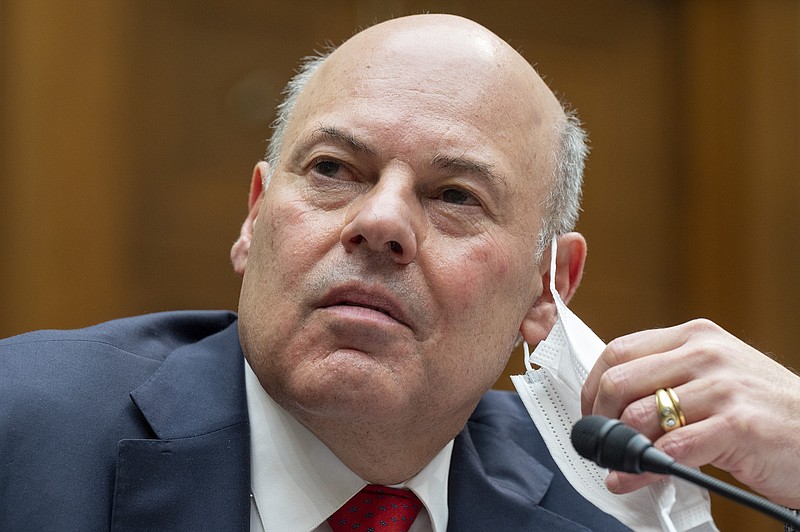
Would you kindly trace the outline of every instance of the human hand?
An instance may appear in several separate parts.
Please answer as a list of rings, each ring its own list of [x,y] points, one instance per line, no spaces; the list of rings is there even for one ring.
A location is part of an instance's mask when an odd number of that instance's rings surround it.
[[[618,419],[644,433],[658,447],[681,463],[693,467],[709,464],[731,473],[734,477],[775,502],[793,508],[800,508],[800,377],[708,320],[700,319],[670,328],[644,331],[621,337],[610,342],[589,374],[582,390],[582,410],[584,415],[596,414]],[[654,396],[656,390],[669,387],[676,391],[687,425],[665,432],[661,427]],[[636,475],[612,471],[605,482],[612,492],[627,493],[651,483],[660,477],[652,474]]]

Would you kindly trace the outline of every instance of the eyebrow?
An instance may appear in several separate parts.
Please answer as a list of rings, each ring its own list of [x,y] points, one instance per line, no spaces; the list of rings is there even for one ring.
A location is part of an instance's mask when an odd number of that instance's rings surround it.
[[[457,157],[447,156],[439,154],[434,157],[431,161],[431,166],[435,166],[442,170],[447,170],[476,175],[490,182],[497,183],[506,184],[504,179],[492,171],[491,165],[461,157]]]
[[[475,175],[484,179],[488,182],[506,185],[505,179],[493,172],[491,165],[463,157],[449,156],[438,154],[431,159],[430,165],[442,170]],[[324,139],[352,150],[372,156],[376,156],[376,152],[365,143],[357,138],[352,134],[332,126],[319,125],[309,136],[309,140],[317,141]]]
[[[354,151],[364,153],[370,155],[375,155],[375,152],[364,142],[356,138],[353,134],[345,132],[337,128],[329,126],[320,126],[312,133],[311,137],[321,137],[333,142],[344,146]]]

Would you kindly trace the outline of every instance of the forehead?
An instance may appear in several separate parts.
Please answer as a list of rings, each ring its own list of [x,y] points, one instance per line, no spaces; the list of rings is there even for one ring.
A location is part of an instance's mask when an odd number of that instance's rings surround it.
[[[287,128],[284,149],[322,127],[334,127],[369,142],[370,146],[385,147],[392,152],[385,155],[401,158],[459,157],[465,153],[505,176],[527,179],[551,175],[557,146],[555,122],[561,117],[561,107],[533,69],[504,43],[488,32],[448,32],[425,28],[353,38],[331,55],[310,80],[299,98]]]

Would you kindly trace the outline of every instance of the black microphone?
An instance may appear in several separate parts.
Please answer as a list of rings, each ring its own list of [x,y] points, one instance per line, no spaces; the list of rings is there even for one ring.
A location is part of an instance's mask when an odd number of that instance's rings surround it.
[[[759,511],[795,528],[800,528],[800,518],[791,511],[766,499],[705,474],[697,470],[678,463],[665,453],[655,448],[647,437],[616,419],[610,419],[603,416],[585,416],[572,427],[571,440],[574,448],[579,454],[605,468],[631,473],[649,472],[674,475]]]

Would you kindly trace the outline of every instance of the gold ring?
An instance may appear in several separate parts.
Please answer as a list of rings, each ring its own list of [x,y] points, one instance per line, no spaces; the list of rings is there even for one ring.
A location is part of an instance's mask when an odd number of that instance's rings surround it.
[[[685,417],[680,406],[680,402],[676,393],[672,388],[662,388],[655,392],[656,405],[661,427],[666,432],[673,430],[686,425]]]

